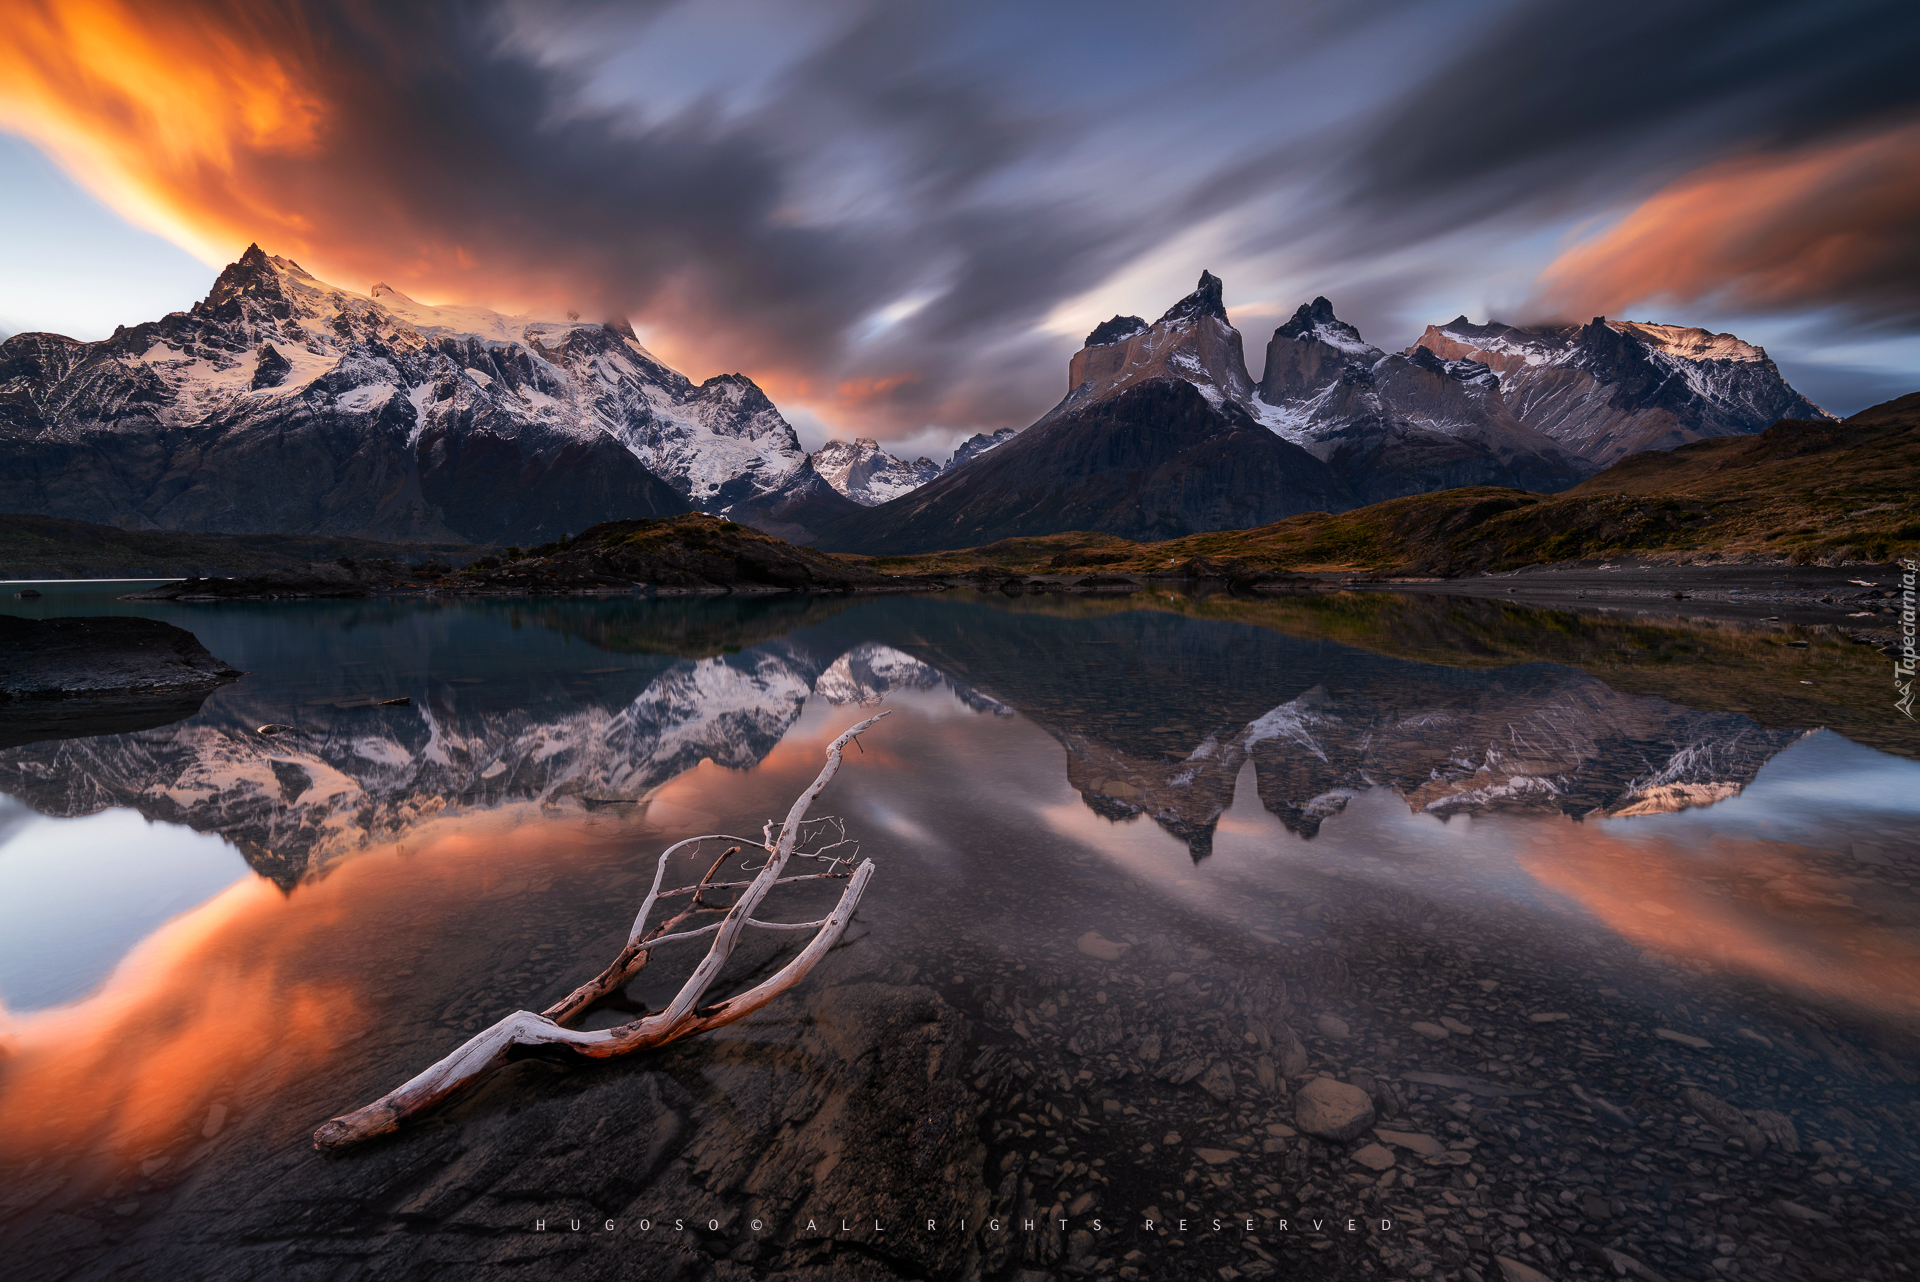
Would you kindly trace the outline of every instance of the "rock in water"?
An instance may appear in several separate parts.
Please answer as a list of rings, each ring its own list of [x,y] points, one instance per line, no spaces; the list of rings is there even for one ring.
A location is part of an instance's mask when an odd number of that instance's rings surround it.
[[[1364,1146],[1352,1155],[1354,1161],[1375,1171],[1383,1171],[1395,1165],[1395,1159],[1391,1151],[1381,1144],[1375,1143]]]
[[[74,617],[34,620],[0,614],[0,700],[140,693],[212,687],[242,674],[209,653],[190,632],[158,620],[126,616]]]
[[[1372,1126],[1376,1112],[1366,1092],[1354,1086],[1327,1078],[1319,1078],[1305,1085],[1296,1095],[1295,1124],[1300,1130],[1324,1139],[1342,1142],[1355,1138]]]
[[[1501,1271],[1502,1282],[1553,1282],[1548,1276],[1523,1263],[1504,1256],[1498,1256],[1496,1261]]]
[[[241,675],[205,650],[191,633],[160,621],[133,617],[63,618],[41,621],[0,614],[0,750],[37,742],[127,733],[168,724],[193,715],[214,688]]]

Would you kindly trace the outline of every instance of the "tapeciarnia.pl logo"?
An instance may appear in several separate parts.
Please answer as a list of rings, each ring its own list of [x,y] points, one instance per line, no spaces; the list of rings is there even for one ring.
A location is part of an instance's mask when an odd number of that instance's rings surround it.
[[[1916,668],[1916,571],[1920,571],[1920,562],[1906,560],[1901,563],[1905,572],[1902,577],[1902,610],[1900,616],[1901,637],[1900,646],[1895,656],[1894,679],[1897,696],[1895,707],[1910,719],[1915,719],[1913,681]]]

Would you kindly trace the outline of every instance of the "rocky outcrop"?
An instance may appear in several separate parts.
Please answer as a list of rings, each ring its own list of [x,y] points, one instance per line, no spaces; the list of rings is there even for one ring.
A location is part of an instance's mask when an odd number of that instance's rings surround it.
[[[40,742],[125,734],[167,725],[195,714],[212,690],[243,675],[208,652],[190,632],[158,620],[127,616],[73,617],[39,620],[0,614],[0,751]]]
[[[127,616],[67,617],[38,620],[0,614],[0,700],[44,699],[198,689],[209,689],[242,674],[209,653],[192,633],[159,620]]]

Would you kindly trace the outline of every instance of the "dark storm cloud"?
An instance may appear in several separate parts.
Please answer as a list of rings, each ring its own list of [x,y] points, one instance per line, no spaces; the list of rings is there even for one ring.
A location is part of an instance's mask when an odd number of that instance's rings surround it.
[[[1353,200],[1376,207],[1474,188],[1482,213],[1525,195],[1513,185],[1527,176],[1574,183],[1592,166],[1612,172],[1643,157],[1643,140],[1684,162],[1728,144],[1789,144],[1815,139],[1868,117],[1920,105],[1920,79],[1912,71],[1920,46],[1920,7],[1901,0],[1718,0],[1596,5],[1534,0],[1486,24],[1489,33],[1381,112],[1354,160]]]
[[[1421,236],[1650,197],[1659,186],[1666,203],[1646,209],[1633,246],[1604,246],[1556,269],[1536,301],[1580,316],[1640,298],[1707,299],[1766,308],[1841,306],[1865,318],[1920,324],[1920,267],[1909,229],[1920,221],[1920,186],[1883,172],[1894,153],[1911,169],[1920,161],[1901,129],[1920,115],[1920,7],[1904,0],[1834,0],[1828,4],[1705,0],[1675,4],[1589,5],[1530,0],[1373,117],[1349,159],[1342,201],[1354,216],[1347,248],[1365,256],[1389,230]],[[1862,136],[1879,134],[1881,153],[1852,164],[1819,164],[1822,150],[1856,147]],[[1653,259],[1685,259],[1712,249],[1712,269],[1687,279],[1652,268]],[[1730,201],[1717,225],[1699,194],[1711,188]],[[1709,166],[1744,163],[1739,184]],[[1831,248],[1842,237],[1856,242],[1841,262]],[[1669,228],[1652,224],[1684,212]]]
[[[1026,423],[1058,395],[1070,342],[1034,330],[1052,312],[1183,233],[1223,216],[1296,200],[1339,216],[1273,218],[1268,235],[1220,231],[1222,249],[1293,247],[1292,275],[1316,267],[1320,290],[1383,342],[1392,294],[1463,273],[1426,241],[1463,229],[1506,227],[1624,199],[1744,149],[1804,150],[1920,105],[1910,67],[1920,36],[1920,8],[1885,3],[1592,6],[1543,1],[1461,7],[1449,42],[1371,46],[1383,15],[1403,30],[1455,16],[1401,3],[1206,6],[1177,15],[1147,4],[961,7],[859,0],[797,11],[825,15],[818,45],[787,54],[746,99],[607,94],[620,53],[658,39],[658,15],[709,22],[711,40],[675,52],[729,70],[738,34],[701,8],[659,4],[506,7],[456,1],[396,6],[190,0],[84,28],[76,0],[0,0],[13,39],[0,58],[0,100],[12,124],[46,140],[89,138],[78,159],[210,244],[260,243],[352,285],[383,279],[434,300],[559,301],[651,322],[671,356],[704,371],[739,369],[866,432]],[[1327,49],[1378,78],[1338,77],[1342,104],[1322,120],[1302,89]],[[1793,253],[1795,227],[1817,225],[1804,203],[1752,231],[1767,253]],[[1603,252],[1557,278],[1583,299],[1599,277],[1646,275]],[[1767,305],[1795,305],[1827,286],[1799,270],[1771,275]],[[1880,237],[1904,209],[1904,184],[1879,182],[1869,231]],[[1647,227],[1634,264],[1666,252],[1672,228]],[[1429,46],[1453,51],[1423,79],[1408,72]],[[1171,298],[1141,298],[1127,309],[1155,315]],[[1875,250],[1851,264],[1854,275],[1879,269]],[[1692,187],[1684,209],[1711,209]]]

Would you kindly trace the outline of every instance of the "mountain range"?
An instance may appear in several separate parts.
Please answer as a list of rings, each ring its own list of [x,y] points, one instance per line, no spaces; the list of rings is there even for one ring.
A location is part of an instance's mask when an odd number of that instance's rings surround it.
[[[1222,280],[1204,271],[1196,288],[1151,325],[1138,316],[1115,316],[1094,329],[1069,364],[1067,392],[1059,404],[985,461],[948,470],[904,496],[820,525],[820,545],[831,550],[896,553],[930,551],[1077,529],[1148,541],[1215,529],[1254,527],[1310,511],[1338,512],[1395,497],[1474,485],[1552,492],[1567,489],[1627,454],[1717,436],[1758,432],[1782,417],[1823,419],[1831,416],[1790,388],[1761,348],[1703,330],[1597,319],[1585,326],[1531,329],[1457,322],[1432,328],[1406,352],[1389,354],[1371,345],[1321,297],[1301,307],[1269,340],[1259,382],[1247,372],[1242,337],[1227,317]]]
[[[628,325],[506,316],[477,307],[428,307],[382,284],[363,296],[321,282],[295,263],[252,246],[194,307],[89,343],[43,333],[15,334],[0,350],[0,510],[73,518],[129,528],[340,535],[414,542],[529,543],[549,540],[604,519],[668,515],[695,509],[727,515],[782,534],[804,535],[804,513],[855,510],[814,472],[790,425],[751,380],[735,373],[695,384],[645,350]]]
[[[1456,319],[1395,354],[1371,346],[1320,297],[1274,331],[1256,383],[1212,273],[1154,323],[1119,315],[1097,327],[1070,361],[1066,396],[1029,428],[974,435],[946,462],[898,459],[865,437],[807,454],[791,426],[751,378],[729,373],[695,383],[648,352],[630,327],[419,303],[385,284],[356,295],[252,245],[193,307],[89,343],[46,333],[17,334],[0,343],[0,510],[142,529],[506,545],[549,542],[599,521],[705,510],[828,551],[915,552],[1079,528],[1144,540],[1267,522],[1468,484],[1557,492],[1633,452],[1760,430],[1779,418],[1827,417],[1789,387],[1761,348],[1703,330],[1620,321],[1528,329]]]

